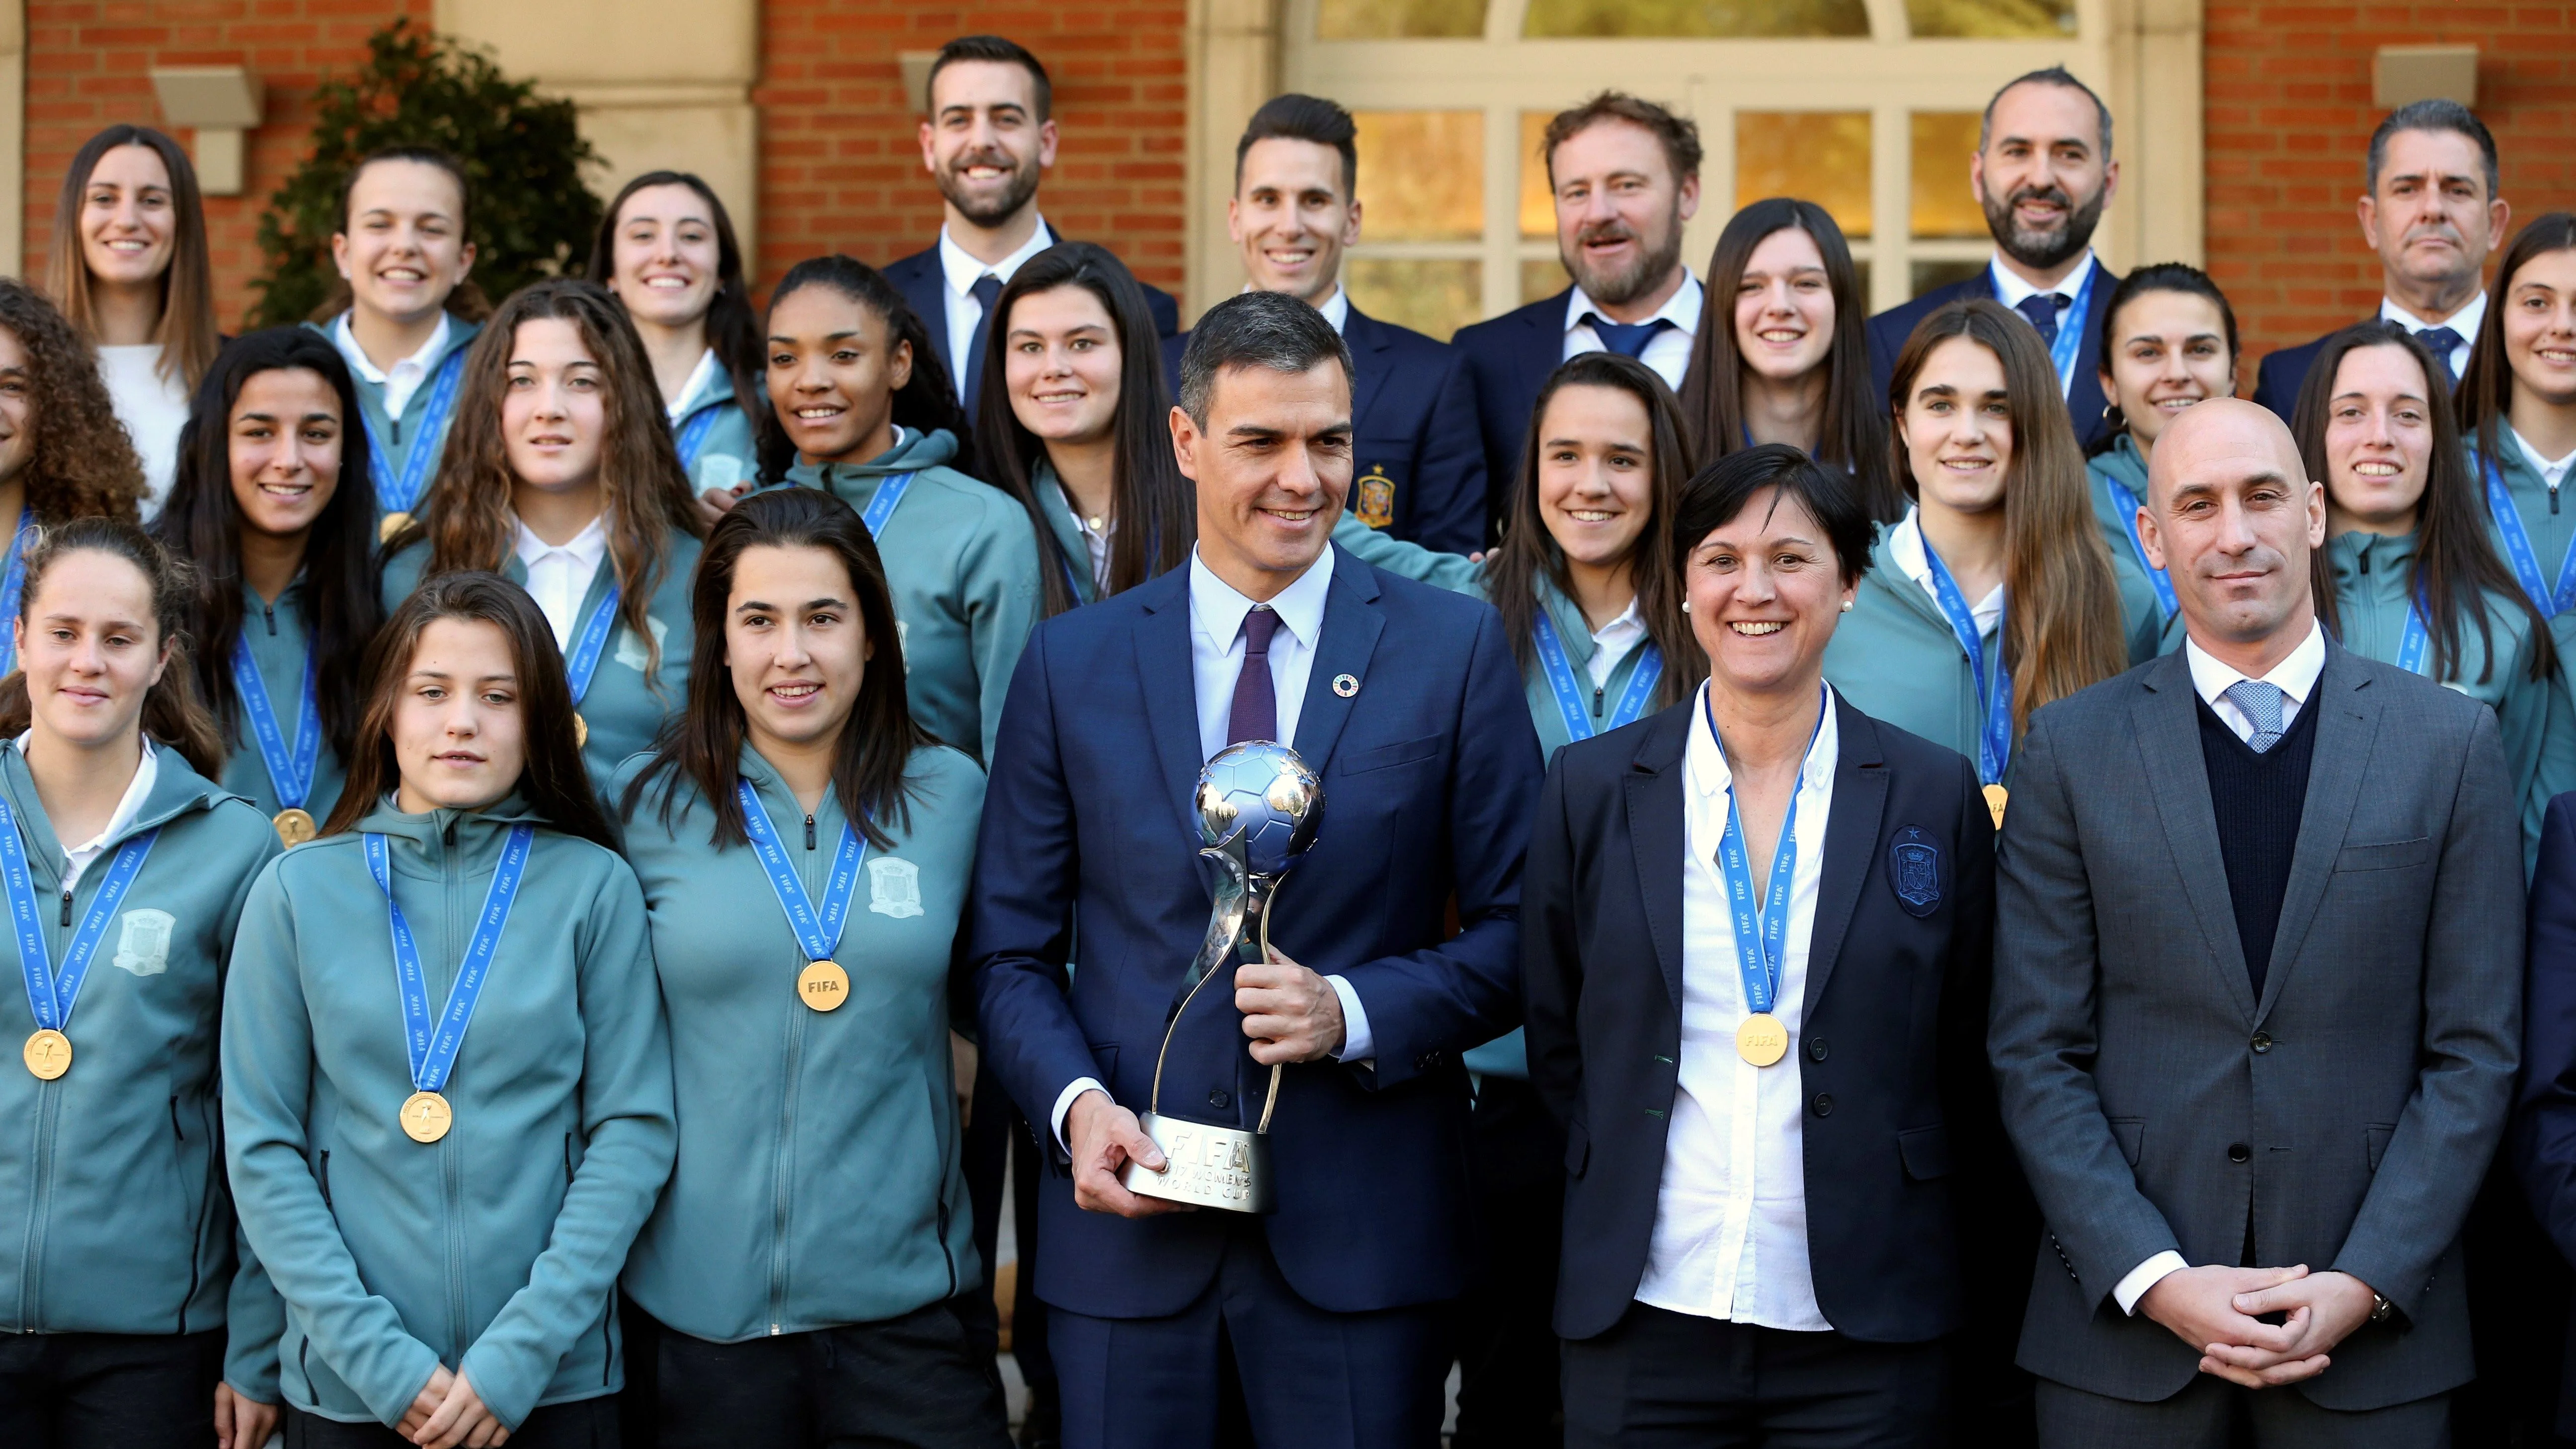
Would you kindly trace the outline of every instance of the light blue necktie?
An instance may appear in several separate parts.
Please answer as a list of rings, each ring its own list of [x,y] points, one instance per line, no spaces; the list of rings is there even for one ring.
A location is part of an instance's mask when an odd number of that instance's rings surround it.
[[[2241,680],[2224,691],[2222,697],[2234,704],[2253,725],[2253,733],[2246,743],[2257,754],[2267,753],[2283,736],[2282,718],[2286,694],[2279,686],[2261,680]]]

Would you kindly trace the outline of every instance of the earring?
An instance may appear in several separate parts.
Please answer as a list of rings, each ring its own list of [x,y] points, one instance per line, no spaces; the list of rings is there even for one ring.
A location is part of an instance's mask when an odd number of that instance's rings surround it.
[[[1846,600],[1841,602],[1840,607],[1840,612],[1845,613],[1851,612],[1854,606],[1852,601]]]
[[[1688,615],[1691,611],[1691,603],[1686,599],[1682,604],[1682,612]]]

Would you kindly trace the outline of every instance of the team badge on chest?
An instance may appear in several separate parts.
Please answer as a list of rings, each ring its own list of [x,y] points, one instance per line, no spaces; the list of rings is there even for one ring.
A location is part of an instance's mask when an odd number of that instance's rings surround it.
[[[871,895],[869,908],[871,912],[897,919],[922,916],[924,912],[918,885],[918,868],[914,863],[895,857],[880,856],[868,862]]]
[[[1372,465],[1367,474],[1356,480],[1354,509],[1358,520],[1372,529],[1385,529],[1393,523],[1396,484],[1386,474],[1382,464]]]
[[[1929,917],[1938,907],[1942,896],[1940,851],[1930,837],[1918,827],[1907,826],[1898,833],[1890,849],[1888,868],[1891,886],[1902,908],[1917,918]]]

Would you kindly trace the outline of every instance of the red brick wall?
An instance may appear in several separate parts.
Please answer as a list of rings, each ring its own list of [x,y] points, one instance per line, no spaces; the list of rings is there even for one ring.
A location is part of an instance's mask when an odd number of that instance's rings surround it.
[[[62,176],[77,148],[101,127],[122,122],[163,126],[148,73],[156,65],[245,65],[267,82],[266,122],[247,139],[244,194],[206,199],[219,318],[228,329],[237,326],[254,298],[247,284],[259,271],[256,229],[267,196],[303,157],[309,122],[306,101],[322,72],[352,70],[364,57],[366,36],[401,13],[427,20],[434,0],[27,0],[25,262],[28,276],[42,278]]]
[[[2373,57],[2379,45],[2473,43],[2480,47],[2478,113],[2496,135],[2501,159],[2501,192],[2520,219],[2576,205],[2576,4],[2467,3],[2369,4],[2273,3],[2269,0],[2208,0],[2205,11],[2207,267],[2230,296],[2244,328],[2247,362],[2240,379],[2250,391],[2255,357],[2374,313],[2380,293],[2380,263],[2361,238],[2354,214],[2370,132],[2383,114],[2373,103]]]
[[[1111,245],[1146,280],[1176,291],[1182,280],[1186,106],[1183,41],[1186,0],[1113,0],[1099,6],[1028,3],[945,5],[908,0],[763,0],[763,80],[754,92],[762,123],[761,275],[773,278],[801,257],[837,249],[878,264],[918,250],[934,239],[941,220],[940,199],[918,156],[918,98],[904,95],[897,54],[931,50],[960,33],[1000,33],[1027,44],[1049,67],[1063,146],[1039,196],[1045,215],[1065,233]]]

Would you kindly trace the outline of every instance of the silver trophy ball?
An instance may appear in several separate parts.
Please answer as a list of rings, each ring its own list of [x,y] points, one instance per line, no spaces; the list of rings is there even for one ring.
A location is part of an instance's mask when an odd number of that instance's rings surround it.
[[[1246,741],[1228,746],[1210,759],[1200,774],[1196,797],[1202,840],[1211,847],[1227,845],[1240,832],[1245,865],[1253,877],[1276,877],[1287,871],[1313,844],[1321,823],[1324,801],[1320,779],[1293,748],[1272,741]]]

